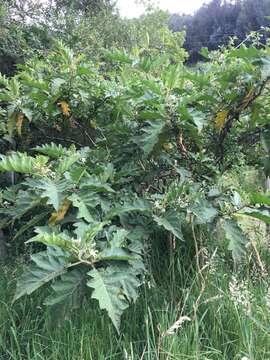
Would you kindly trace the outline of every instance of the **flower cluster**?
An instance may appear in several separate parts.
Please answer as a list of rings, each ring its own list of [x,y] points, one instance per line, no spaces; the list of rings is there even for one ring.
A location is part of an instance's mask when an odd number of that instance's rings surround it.
[[[242,280],[243,281],[238,281],[236,277],[234,276],[233,275],[232,279],[229,284],[229,289],[231,296],[231,298],[234,303],[237,307],[241,307],[243,309],[247,312],[250,313],[251,309],[251,305],[253,300],[250,291],[248,290],[248,286],[246,282]]]

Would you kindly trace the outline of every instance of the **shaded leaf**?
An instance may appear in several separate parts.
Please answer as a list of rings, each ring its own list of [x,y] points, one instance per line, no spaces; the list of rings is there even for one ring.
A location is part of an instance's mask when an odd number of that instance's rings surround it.
[[[84,189],[89,189],[94,191],[97,192],[113,193],[114,191],[107,183],[103,182],[98,178],[93,176],[93,177],[90,178],[85,180],[81,183],[81,188]]]
[[[236,221],[232,220],[222,220],[221,225],[226,239],[229,243],[228,248],[232,253],[233,258],[236,263],[240,261],[242,257],[245,252],[245,247],[248,242],[248,241],[245,235],[242,230],[239,226]]]
[[[146,155],[149,155],[153,150],[155,146],[159,143],[160,137],[164,130],[166,124],[164,120],[156,120],[152,121],[147,121],[147,126],[146,126],[142,129],[143,133],[142,134],[138,139],[139,144]]]
[[[49,248],[45,251],[32,255],[31,259],[33,263],[28,267],[18,279],[17,284],[16,292],[14,297],[14,301],[25,295],[29,295],[40,287],[61,275],[65,272],[69,263],[70,254],[56,247],[47,247]]]
[[[87,282],[87,285],[93,289],[92,298],[98,300],[100,308],[106,310],[116,329],[119,333],[121,315],[128,306],[130,301],[136,301],[138,294],[138,288],[140,283],[136,276],[136,272],[129,267],[109,267],[105,269],[95,269],[89,272],[88,274],[92,279]]]
[[[139,212],[146,213],[150,212],[151,208],[150,204],[147,200],[141,199],[137,199],[132,203],[124,203],[122,206],[120,205],[112,209],[107,213],[106,218],[107,219],[111,219],[116,216],[119,216],[125,213],[134,212]]]
[[[79,309],[81,305],[83,296],[85,291],[86,281],[86,272],[79,269],[75,269],[67,272],[57,279],[52,286],[53,292],[50,296],[45,299],[44,304],[52,306],[59,303],[64,304],[66,308],[73,309]]]
[[[76,153],[72,154],[68,155],[70,156],[62,157],[58,166],[56,167],[55,171],[60,174],[62,174],[70,169],[70,168],[74,163],[80,159],[80,154]]]
[[[180,214],[176,212],[172,211],[168,211],[161,216],[153,216],[154,221],[160,226],[161,226],[178,238],[179,240],[184,241],[184,239],[181,228],[183,220]]]
[[[84,219],[88,222],[90,223],[94,221],[94,219],[90,210],[95,208],[100,202],[99,198],[97,195],[90,192],[80,192],[77,194],[73,193],[69,198],[69,199],[72,203],[74,207],[78,208],[78,212],[77,217],[79,219]]]
[[[20,227],[20,228],[16,233],[16,234],[13,239],[15,240],[25,233],[27,230],[32,228],[36,225],[42,220],[47,217],[49,213],[48,211],[45,211],[40,214],[38,214],[35,216],[31,218],[31,220],[24,225]]]
[[[211,205],[211,203],[206,200],[202,199],[193,205],[188,208],[189,211],[195,215],[194,223],[197,224],[203,224],[212,222],[217,215],[218,215],[218,211]]]
[[[54,181],[50,179],[45,179],[36,182],[35,187],[40,190],[42,190],[41,196],[44,198],[47,198],[47,203],[52,205],[56,211],[59,211],[61,205],[63,201],[66,196],[66,192],[69,188],[69,184],[64,180],[60,181]]]

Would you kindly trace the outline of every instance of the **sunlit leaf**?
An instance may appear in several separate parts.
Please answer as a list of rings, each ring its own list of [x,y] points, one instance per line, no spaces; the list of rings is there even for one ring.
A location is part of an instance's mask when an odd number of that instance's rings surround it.
[[[215,121],[215,126],[216,130],[218,130],[220,132],[224,126],[227,119],[227,118],[229,111],[227,110],[222,110],[224,111],[220,111],[216,116]]]

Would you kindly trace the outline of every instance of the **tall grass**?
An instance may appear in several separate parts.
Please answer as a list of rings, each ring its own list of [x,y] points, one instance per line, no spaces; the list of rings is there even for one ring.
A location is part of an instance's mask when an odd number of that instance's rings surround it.
[[[168,255],[159,251],[154,254],[155,260],[152,269],[153,278],[149,278],[141,291],[140,299],[125,315],[122,320],[122,334],[118,336],[105,313],[101,312],[93,302],[86,302],[82,309],[60,323],[54,321],[57,314],[51,315],[48,309],[42,305],[42,295],[38,294],[11,305],[16,273],[21,272],[21,264],[11,265],[3,267],[0,277],[0,360],[88,360],[122,359],[137,360],[141,359],[150,360],[192,359],[201,360],[222,360],[247,358],[251,360],[270,359],[270,315],[266,299],[267,285],[265,280],[253,281],[249,277],[244,283],[245,291],[240,287],[239,291],[243,296],[237,299],[241,295],[232,293],[232,273],[218,257],[204,269],[203,274],[206,286],[202,293],[201,279],[193,267],[185,259],[191,256],[182,249],[178,249],[174,254]],[[167,331],[182,317],[188,317],[175,332]],[[195,305],[200,293],[201,295],[197,310]],[[249,307],[244,302],[245,297]]]

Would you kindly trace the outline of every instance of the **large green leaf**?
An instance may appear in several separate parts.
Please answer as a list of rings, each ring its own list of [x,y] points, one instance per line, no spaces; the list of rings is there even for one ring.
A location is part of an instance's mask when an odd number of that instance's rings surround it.
[[[105,225],[107,225],[107,222],[97,222],[99,223],[94,223],[90,225],[86,228],[82,237],[83,242],[86,243],[92,243],[97,235],[102,231]]]
[[[52,284],[53,293],[45,299],[44,304],[52,306],[59,303],[64,305],[70,309],[76,309],[80,308],[83,296],[85,291],[86,281],[86,272],[80,269],[75,269],[65,273]]]
[[[66,190],[68,190],[69,186],[69,184],[64,180],[58,181],[49,179],[46,179],[35,182],[35,187],[40,190],[42,190],[41,195],[42,198],[47,198],[47,203],[53,206],[56,211],[58,211],[63,201],[67,194],[66,195]]]
[[[138,288],[140,284],[135,272],[131,267],[126,266],[122,267],[109,267],[105,269],[95,269],[89,272],[88,274],[92,279],[88,281],[87,285],[93,289],[92,298],[98,300],[100,308],[106,310],[118,332],[119,330],[121,316],[124,310],[128,307],[129,303],[136,300],[138,295]]]
[[[161,216],[153,216],[154,221],[160,226],[161,226],[170,232],[180,240],[184,241],[184,238],[181,229],[182,224],[183,220],[182,215],[174,211],[167,211]]]
[[[1,155],[0,168],[0,172],[7,171],[14,171],[20,173],[30,174],[35,172],[34,166],[35,160],[34,158],[22,153],[17,152],[7,156]]]
[[[135,212],[148,213],[151,211],[151,207],[149,202],[147,200],[141,199],[137,199],[133,202],[127,202],[122,205],[117,206],[109,211],[106,216],[106,219],[111,219],[116,216],[119,216],[125,213]]]
[[[116,248],[109,248],[105,249],[99,254],[98,259],[101,261],[112,261],[110,260],[117,261],[131,261],[136,260],[139,258],[138,257],[130,253],[130,252],[123,248],[119,248],[115,247]]]
[[[115,192],[107,183],[103,182],[97,177],[92,176],[91,178],[84,180],[81,184],[81,189],[88,189],[96,192],[113,193]]]
[[[145,110],[143,111],[141,111],[139,115],[139,119],[142,120],[160,120],[164,115],[157,111],[153,111]]]
[[[86,167],[82,166],[80,166],[76,164],[77,165],[69,169],[69,171],[65,174],[65,178],[72,182],[72,183],[78,185],[81,180],[84,175],[85,175],[86,171]]]
[[[164,120],[154,120],[152,121],[147,121],[147,126],[143,127],[141,136],[137,139],[139,144],[146,155],[148,155],[153,151],[155,146],[159,143],[161,134],[162,134],[165,128],[166,124]]]
[[[218,215],[218,211],[211,205],[211,203],[206,200],[202,199],[195,203],[194,205],[190,206],[188,210],[195,215],[194,223],[197,224],[203,224],[212,222],[217,215]]]
[[[133,61],[129,55],[123,50],[119,50],[115,48],[111,51],[106,50],[104,53],[107,59],[120,62],[121,63],[133,64],[132,63]]]
[[[39,229],[37,229],[38,234],[32,238],[25,242],[28,243],[32,243],[34,242],[41,243],[48,246],[56,246],[62,249],[67,250],[71,249],[72,247],[72,240],[64,233],[57,234],[53,232],[49,233],[43,231],[39,231]]]
[[[193,121],[197,127],[199,132],[203,129],[206,124],[207,126],[207,118],[205,113],[194,109],[195,110],[190,110],[191,118],[192,116]]]
[[[125,241],[129,233],[130,232],[125,229],[117,229],[113,234],[111,240],[110,239],[109,243],[112,248],[115,247],[122,247],[125,243]]]
[[[78,208],[78,212],[77,217],[79,219],[85,219],[88,223],[94,222],[93,214],[92,214],[91,210],[95,209],[96,206],[100,203],[100,199],[98,195],[94,194],[90,191],[80,191],[78,194],[74,193],[68,198],[72,203],[74,207]]]
[[[231,57],[241,58],[245,59],[254,58],[260,58],[262,55],[261,51],[258,49],[254,47],[246,47],[245,45],[241,45],[240,47],[235,49],[230,52],[228,56]]]
[[[67,252],[57,247],[48,247],[47,250],[33,255],[31,257],[32,263],[18,279],[17,284],[16,292],[14,297],[14,301],[25,295],[29,295],[36,290],[42,286],[47,283],[66,272],[69,262],[70,254]]]
[[[229,243],[228,248],[232,253],[233,258],[235,262],[239,262],[245,252],[245,246],[247,245],[248,241],[247,237],[245,235],[242,230],[239,226],[236,221],[232,220],[227,220],[223,219],[222,221],[221,219],[221,225],[226,239]]]
[[[81,155],[78,153],[73,153],[75,154],[71,154],[68,156],[62,157],[59,164],[56,168],[55,171],[60,174],[62,174],[70,169],[71,166],[80,159]]]
[[[47,144],[40,146],[36,147],[34,150],[50,157],[58,159],[59,158],[65,155],[68,155],[70,150],[64,147],[60,144],[56,144],[52,143],[51,144]]]
[[[270,192],[269,194],[259,193],[252,193],[250,197],[250,202],[251,200],[252,204],[261,204],[265,205],[270,206]]]

